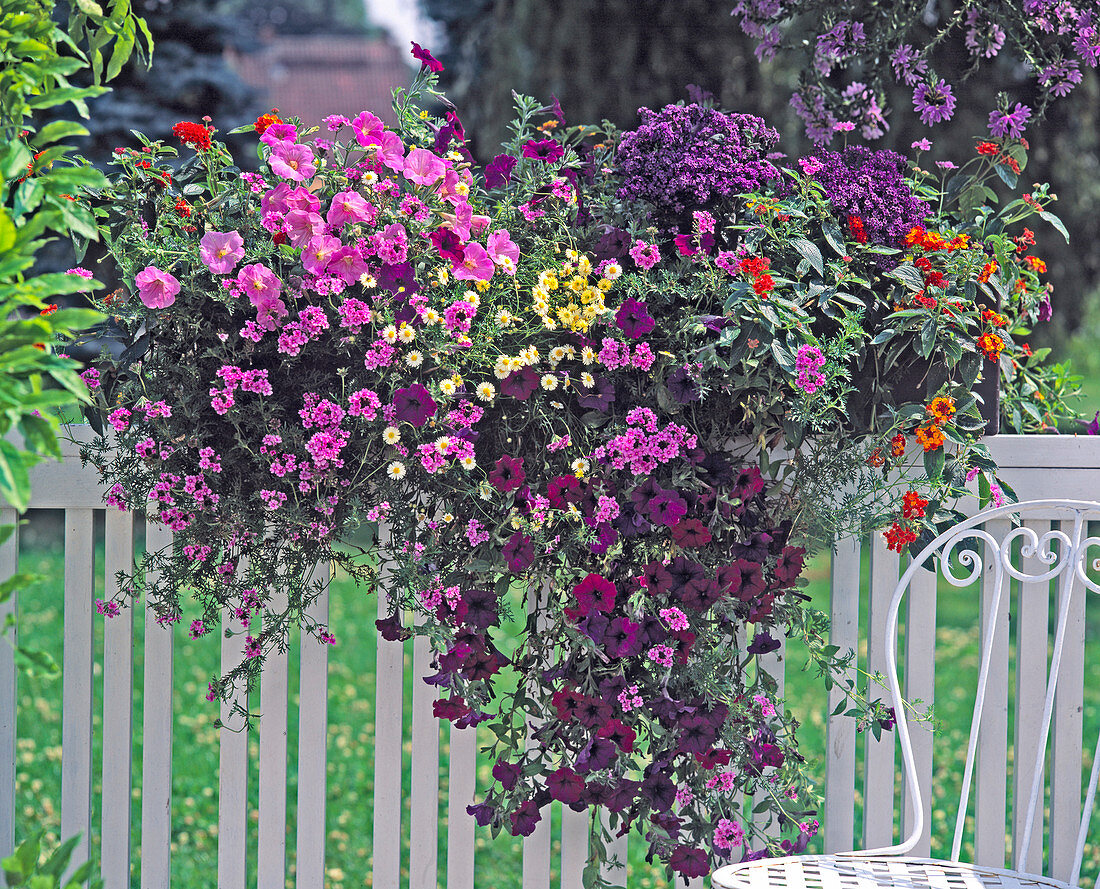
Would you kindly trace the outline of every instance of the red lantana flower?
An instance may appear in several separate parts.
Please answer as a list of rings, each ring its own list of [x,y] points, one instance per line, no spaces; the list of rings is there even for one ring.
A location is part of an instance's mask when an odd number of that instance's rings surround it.
[[[209,129],[201,124],[186,121],[182,121],[173,126],[172,131],[183,145],[192,147],[200,151],[210,150],[211,146],[211,138]]]
[[[282,123],[281,119],[277,114],[278,108],[273,108],[270,112],[259,116],[254,124],[254,130],[258,135],[262,135],[271,125],[275,124]]]

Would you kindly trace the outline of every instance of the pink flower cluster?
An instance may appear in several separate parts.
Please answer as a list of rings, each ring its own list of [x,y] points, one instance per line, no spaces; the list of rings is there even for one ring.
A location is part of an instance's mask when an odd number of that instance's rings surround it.
[[[798,350],[796,358],[796,367],[798,374],[796,385],[808,394],[813,394],[825,384],[825,377],[819,372],[825,363],[825,358],[819,348],[807,345],[801,345]]]
[[[593,456],[599,460],[605,460],[614,469],[628,469],[633,474],[639,476],[653,472],[658,465],[671,462],[675,458],[697,446],[697,437],[693,434],[689,434],[686,428],[675,423],[670,423],[662,429],[657,428],[655,414],[647,408],[637,408],[627,416],[628,430],[620,435],[612,437],[606,444],[594,449]]]

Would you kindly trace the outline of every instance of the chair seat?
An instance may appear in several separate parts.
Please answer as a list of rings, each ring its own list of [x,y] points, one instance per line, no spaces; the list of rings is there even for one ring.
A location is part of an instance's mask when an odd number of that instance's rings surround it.
[[[887,856],[831,855],[811,855],[777,858],[724,866],[712,875],[712,889],[771,889],[778,886],[787,889],[875,889],[882,886],[891,889],[990,889],[1072,889],[1067,883],[1043,876],[943,860]]]

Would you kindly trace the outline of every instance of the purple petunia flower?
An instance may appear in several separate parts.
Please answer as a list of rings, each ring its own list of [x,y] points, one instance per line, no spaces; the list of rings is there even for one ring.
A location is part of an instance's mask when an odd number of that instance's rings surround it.
[[[522,147],[522,155],[527,158],[550,162],[560,160],[564,155],[564,148],[556,141],[552,139],[535,140],[530,139]]]
[[[956,102],[950,85],[942,81],[938,81],[935,85],[919,84],[914,91],[913,96],[914,110],[919,113],[922,123],[929,126],[950,120],[954,113]]]
[[[531,367],[524,367],[511,373],[501,381],[501,394],[510,396],[525,401],[539,386],[539,375]]]
[[[396,421],[406,421],[418,428],[424,426],[435,413],[437,406],[427,389],[419,384],[414,384],[408,387],[396,390],[393,400]]]
[[[512,572],[519,573],[527,569],[534,560],[534,548],[533,541],[521,532],[517,531],[509,538],[502,550],[502,554]]]
[[[517,158],[507,154],[501,154],[494,157],[485,169],[485,185],[488,190],[506,185],[510,180],[512,172],[517,163]]]
[[[437,60],[433,56],[429,50],[423,48],[415,42],[411,42],[411,54],[426,67],[433,72],[440,72],[444,70],[444,66]]]
[[[521,487],[526,479],[522,457],[511,457],[506,455],[499,458],[496,462],[494,468],[488,475],[489,482],[501,493],[508,493]]]
[[[616,323],[626,336],[635,339],[645,336],[655,328],[655,320],[648,314],[646,302],[632,298],[626,298],[618,310],[615,317]]]

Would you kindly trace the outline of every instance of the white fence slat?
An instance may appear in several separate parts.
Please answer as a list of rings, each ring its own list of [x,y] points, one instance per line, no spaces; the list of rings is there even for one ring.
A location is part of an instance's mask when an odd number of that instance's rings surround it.
[[[606,847],[607,861],[601,868],[601,877],[613,886],[626,888],[628,884],[628,872],[625,866],[628,860],[628,835],[616,836],[618,829],[612,830],[610,826],[607,809],[600,808],[600,814],[604,830],[608,831],[612,834],[612,838]],[[612,867],[611,864],[617,861],[625,867]]]
[[[579,889],[582,885],[583,871],[588,857],[589,827],[589,811],[575,812],[567,806],[563,806],[561,826],[561,889]]]
[[[304,632],[301,639],[300,665],[297,824],[295,876],[297,889],[324,889],[325,879],[328,697],[328,667],[329,645]],[[326,627],[329,621],[331,564],[318,564],[315,575],[324,581],[325,588],[307,608],[307,614]]]
[[[894,790],[895,786],[894,757],[895,740],[893,732],[883,732],[878,741],[868,732],[865,741],[864,820],[864,842],[867,849],[891,845],[894,840]],[[899,578],[899,555],[887,549],[886,543],[881,534],[872,535],[871,560],[871,578],[867,640],[867,669],[870,674],[886,673],[886,622],[889,603]],[[869,681],[868,697],[872,700],[879,698],[889,701],[889,690]]]
[[[373,880],[375,886],[398,886],[400,882],[402,799],[402,784],[403,703],[404,687],[404,644],[379,638],[377,644],[375,729],[374,746]],[[385,566],[375,587],[379,620],[389,617]],[[380,523],[378,527],[380,546],[387,546],[389,539],[389,528]]]
[[[129,889],[131,862],[131,807],[133,727],[133,611],[128,602],[117,617],[105,619],[104,635],[101,860],[101,873],[105,889]],[[109,600],[119,591],[116,575],[119,571],[131,571],[133,563],[133,514],[111,508],[105,511],[105,599]]]
[[[219,775],[218,889],[246,889],[246,856],[248,804],[248,730],[244,719],[238,714],[234,714],[231,706],[234,702],[247,709],[248,701],[241,681],[231,692],[229,702],[222,701],[220,706]],[[221,669],[223,676],[244,660],[245,634],[240,623],[227,609],[223,614],[222,628]],[[232,629],[234,635],[228,638],[224,635],[225,629]]]
[[[1007,791],[1007,754],[1009,687],[1010,587],[1005,575],[1001,601],[993,637],[981,726],[976,753],[975,796],[975,862],[982,866],[1004,867],[1006,855]],[[987,549],[983,562],[981,585],[981,617],[980,638],[984,638],[990,620],[993,597],[996,591],[995,555]],[[987,523],[986,530],[1000,541],[1011,526],[1006,519]]]
[[[1041,720],[1034,717],[1043,713],[1047,676],[1049,600],[1049,581],[1036,583],[1020,583],[1016,614],[1017,634],[1016,657],[1016,695],[1013,785],[1012,864],[1017,865],[1027,815],[1026,811],[1032,783],[1041,730]],[[1041,873],[1043,853],[1043,801],[1041,797],[1037,802],[1031,842],[1020,870],[1027,872]],[[1042,573],[1047,567],[1035,558],[1020,559],[1025,574]],[[1049,522],[1028,519],[1023,522],[1024,526],[1034,529],[1040,536],[1051,527]]]
[[[522,889],[549,889],[552,839],[551,832],[550,806],[546,806],[542,811],[542,817],[531,834],[523,838],[522,879]]]
[[[912,579],[907,597],[907,608],[905,622],[905,696],[908,701],[920,700],[925,710],[934,704],[935,666],[935,644],[937,576],[933,571],[922,570]],[[929,857],[931,842],[931,809],[933,758],[933,739],[931,723],[914,724],[910,730],[924,817],[924,831],[910,854],[919,857]],[[903,835],[908,835],[915,821],[907,791],[907,784],[902,783]]]
[[[854,817],[856,726],[852,717],[828,716],[826,736],[826,768],[823,845],[826,853],[852,850],[854,843]],[[838,541],[831,568],[830,643],[839,646],[840,653],[858,650],[860,582],[861,557],[859,539],[854,536]],[[829,714],[834,710],[844,695],[835,688],[829,691]],[[855,677],[854,668],[849,675]]]
[[[448,798],[447,889],[474,889],[475,831],[475,820],[466,811],[466,807],[474,803],[476,787],[477,726],[464,729],[457,728],[452,724],[450,728]]]
[[[778,701],[776,709],[782,712],[785,687],[785,671],[786,637],[781,635],[779,639],[780,646],[776,651],[756,656],[757,669],[762,670],[774,678],[777,684],[776,695]],[[768,838],[777,841],[781,839],[781,831],[778,823],[774,819],[769,826],[766,821],[770,814],[766,812],[754,816]],[[766,792],[760,792],[753,799],[754,806],[767,798]]]
[[[64,609],[62,750],[61,836],[67,838],[79,832],[82,836],[73,853],[72,862],[77,863],[88,860],[90,852],[92,762],[93,627],[94,576],[93,511],[89,509],[66,509],[65,514],[65,586]]]
[[[10,854],[14,848],[15,779],[17,718],[17,687],[13,645],[16,633],[14,629],[7,634],[10,645],[0,641],[0,859]],[[7,541],[0,546],[0,580],[6,579],[18,572],[18,526]],[[8,615],[17,613],[18,591],[13,591],[9,601],[0,605],[0,627],[4,624]],[[0,511],[0,525],[16,525],[18,515],[14,509],[4,508]]]
[[[410,835],[417,840],[410,843],[410,889],[436,889],[437,880],[439,775],[439,721],[433,712],[433,703],[437,697],[437,687],[424,682],[423,678],[431,674],[431,654],[430,642],[426,636],[416,636],[413,646],[412,736]]]
[[[1068,882],[1072,874],[1082,801],[1083,720],[1085,621],[1087,590],[1070,570],[1059,581],[1058,609],[1068,608],[1068,613],[1054,706],[1051,749],[1050,810],[1050,851],[1048,873],[1056,879]],[[1067,582],[1072,583],[1072,597],[1067,601]],[[1064,521],[1062,530],[1069,532],[1072,526]]]
[[[523,839],[522,882],[522,889],[549,889],[552,841],[551,828],[551,805],[546,805],[541,811],[541,818],[532,833]],[[528,596],[528,612],[537,611],[543,598],[538,589],[530,589]],[[528,719],[526,747],[531,748],[531,734],[538,726]],[[536,615],[535,627],[540,630],[544,625],[544,618],[540,615]]]
[[[146,597],[144,612],[145,618],[145,637],[143,659],[142,821],[140,866],[141,872],[141,889],[163,889],[169,885],[171,854],[171,785],[173,729],[173,633],[171,625],[160,626],[156,621],[155,614]],[[172,544],[171,532],[162,524],[146,521],[146,552],[157,552]],[[150,571],[146,580],[151,584],[159,576],[159,571]]]
[[[267,658],[260,681],[258,792],[257,880],[259,886],[283,887],[286,881],[288,696],[289,651],[275,651]],[[286,590],[279,590],[272,598],[269,607],[272,612],[281,613],[287,606]]]

